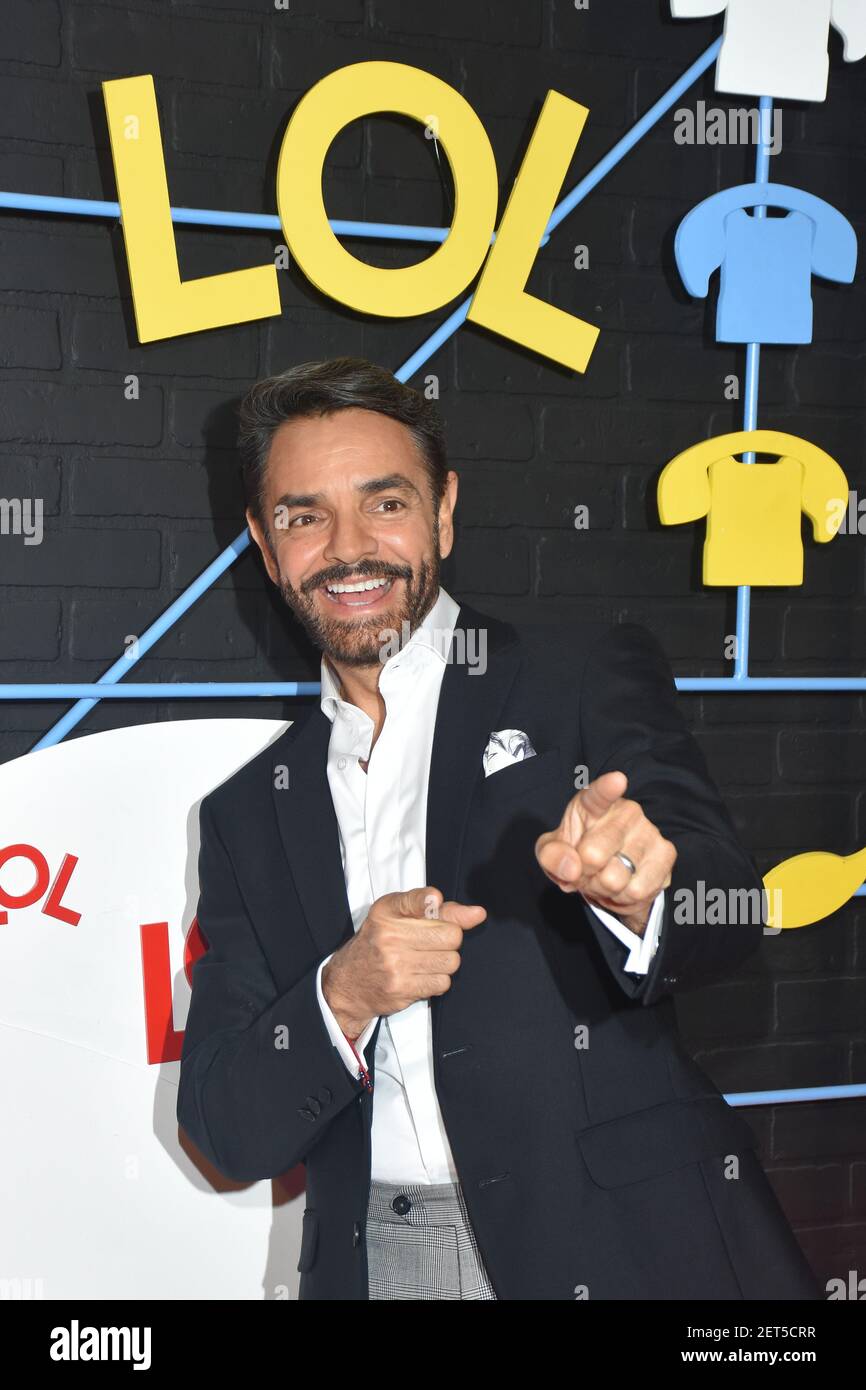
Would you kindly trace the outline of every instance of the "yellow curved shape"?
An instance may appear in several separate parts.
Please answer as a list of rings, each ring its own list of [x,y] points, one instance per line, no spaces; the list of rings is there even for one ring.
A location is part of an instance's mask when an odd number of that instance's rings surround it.
[[[768,895],[767,926],[779,929],[799,928],[821,920],[843,907],[866,877],[866,847],[848,856],[842,856],[826,852],[806,852],[779,863],[766,874],[763,881]]]
[[[497,174],[494,155],[482,123],[468,102],[443,80],[410,65],[385,61],[367,61],[345,66],[317,82],[298,103],[284,134],[277,167],[277,205],[287,244],[307,277],[322,293],[358,311],[384,317],[403,317],[424,314],[451,301],[470,283],[484,260],[494,228],[498,202]],[[455,211],[448,238],[428,258],[405,268],[380,268],[360,261],[342,246],[330,227],[322,193],[322,171],[327,152],[335,137],[353,120],[381,112],[396,112],[433,129],[449,160],[455,186]]]

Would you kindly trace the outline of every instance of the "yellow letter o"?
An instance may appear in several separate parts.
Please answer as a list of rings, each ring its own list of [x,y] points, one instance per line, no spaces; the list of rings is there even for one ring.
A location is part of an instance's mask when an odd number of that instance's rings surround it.
[[[306,93],[293,113],[283,139],[277,170],[277,205],[286,241],[308,279],[323,293],[360,312],[389,317],[419,315],[446,304],[467,287],[484,260],[495,225],[498,197],[495,159],[483,125],[469,103],[449,85],[429,73],[402,63],[371,61],[349,65],[326,76]],[[447,239],[426,259],[410,267],[391,269],[367,265],[344,249],[330,227],[322,193],[322,171],[328,150],[335,137],[350,121],[381,112],[395,112],[415,119],[427,126],[434,117],[437,137],[448,158],[455,186],[455,213]]]

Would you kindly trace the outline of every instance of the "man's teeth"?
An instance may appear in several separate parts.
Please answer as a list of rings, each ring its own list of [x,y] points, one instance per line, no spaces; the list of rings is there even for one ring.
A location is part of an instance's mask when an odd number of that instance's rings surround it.
[[[391,582],[390,579],[370,579],[351,584],[327,584],[326,587],[330,593],[343,593],[360,592],[365,590],[369,590],[381,587]]]

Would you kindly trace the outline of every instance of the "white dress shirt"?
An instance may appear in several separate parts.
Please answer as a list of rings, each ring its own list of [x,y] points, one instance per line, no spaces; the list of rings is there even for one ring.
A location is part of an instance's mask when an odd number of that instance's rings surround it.
[[[441,587],[436,602],[404,647],[382,663],[379,685],[387,713],[374,747],[372,718],[342,697],[327,661],[321,663],[321,708],[333,725],[329,743],[327,772],[338,828],[347,895],[355,931],[361,927],[374,901],[386,894],[425,886],[427,794],[435,717],[452,634],[460,607]],[[435,1092],[430,1000],[422,999],[383,1019],[376,1043],[372,1130],[372,1179],[401,1184],[431,1184],[459,1180]],[[631,949],[623,969],[645,974],[656,948],[664,900],[663,890],[657,896],[643,938],[608,913],[593,907],[602,922]],[[321,1011],[330,1035],[349,1071],[359,1076],[357,1059],[322,993],[321,975],[330,955],[320,963],[316,984]],[[365,1048],[379,1020],[373,1018],[353,1044],[366,1068]]]

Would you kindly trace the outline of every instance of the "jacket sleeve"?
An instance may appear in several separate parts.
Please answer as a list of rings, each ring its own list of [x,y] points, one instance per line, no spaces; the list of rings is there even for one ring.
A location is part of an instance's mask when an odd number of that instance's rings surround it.
[[[318,961],[284,993],[279,993],[256,936],[228,852],[219,835],[207,797],[200,806],[199,898],[197,920],[209,948],[192,968],[192,995],[182,1048],[177,1107],[177,1121],[209,1161],[232,1181],[253,1181],[279,1175],[303,1160],[335,1117],[362,1092],[363,1086],[348,1073],[329,1035],[319,1005],[316,986]]]
[[[621,971],[623,948],[589,911],[586,916],[620,985],[630,997],[650,1006],[663,996],[705,984],[729,974],[759,947],[766,920],[764,886],[754,863],[738,840],[734,824],[681,712],[671,667],[654,635],[638,624],[623,624],[610,629],[587,655],[582,679],[579,709],[582,747],[590,781],[607,771],[620,770],[629,777],[625,796],[640,803],[645,815],[678,850],[660,927],[658,948],[646,976],[631,979]]]

